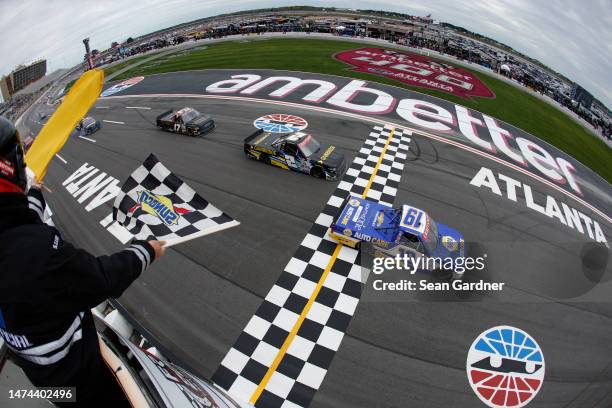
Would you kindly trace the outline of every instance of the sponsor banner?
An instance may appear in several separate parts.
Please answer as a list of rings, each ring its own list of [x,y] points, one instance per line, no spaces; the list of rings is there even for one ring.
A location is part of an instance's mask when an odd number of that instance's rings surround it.
[[[464,69],[440,62],[436,62],[422,55],[406,52],[366,47],[337,53],[334,57],[340,61],[353,66],[354,71],[369,73],[393,79],[408,85],[446,92],[464,98],[468,98],[474,96],[492,98],[496,95],[472,73]]]
[[[105,90],[101,93],[101,96],[104,97],[110,96],[122,91],[135,85],[141,82],[145,78],[142,76],[137,76],[139,77],[134,77],[123,81],[117,84],[113,85],[109,88]]]
[[[166,240],[166,246],[170,246],[238,225],[239,223],[211,204],[197,193],[188,185],[165,167],[152,153],[140,167],[133,172],[123,185],[114,202],[113,209],[113,219],[117,221],[139,240],[153,239]]]

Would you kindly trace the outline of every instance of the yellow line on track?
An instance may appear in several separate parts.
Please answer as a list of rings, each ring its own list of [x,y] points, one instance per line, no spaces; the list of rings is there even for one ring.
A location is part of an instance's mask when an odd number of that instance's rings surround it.
[[[274,372],[275,372],[295,337],[312,306],[333,266],[343,245],[338,243],[325,269],[308,301],[290,332],[278,352],[276,356],[259,385],[250,398],[250,403],[254,405],[258,400]],[[390,133],[382,150],[376,165],[362,194],[362,198],[366,198],[374,179],[386,153],[387,149],[396,129],[394,127]]]
[[[339,253],[342,245],[338,243],[318,283],[299,317],[285,341],[281,347],[277,355],[258,387],[252,395],[250,400],[251,404],[255,404],[269,381],[272,375],[276,370],[302,324],[311,308],[315,300]]]
[[[369,191],[373,182],[374,178],[375,177],[385,155],[388,148],[390,142],[394,134],[395,130],[395,128],[393,128],[390,133],[389,137],[387,139],[384,147],[381,153],[377,163],[370,178],[362,195],[362,198],[366,198],[367,194]]]

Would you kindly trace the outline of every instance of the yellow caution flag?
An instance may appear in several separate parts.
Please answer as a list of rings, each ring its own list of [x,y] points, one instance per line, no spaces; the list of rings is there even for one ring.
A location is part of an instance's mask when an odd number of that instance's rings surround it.
[[[93,105],[100,94],[103,86],[104,78],[103,70],[94,69],[86,72],[79,78],[71,88],[60,105],[39,133],[26,155],[26,163],[36,176],[37,181],[41,181],[45,175],[48,166],[54,155],[60,151],[76,126]]]

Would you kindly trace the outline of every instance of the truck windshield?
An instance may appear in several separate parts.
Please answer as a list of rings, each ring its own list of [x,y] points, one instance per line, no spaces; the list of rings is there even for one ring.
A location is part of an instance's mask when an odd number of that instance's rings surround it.
[[[301,141],[298,145],[300,151],[306,158],[317,152],[319,150],[320,146],[319,142],[314,139],[311,135],[309,135]]]
[[[436,222],[433,219],[429,218],[428,223],[426,227],[424,232],[421,237],[424,245],[429,255],[433,254],[438,245],[438,230]]]
[[[201,115],[200,114],[197,110],[193,109],[192,109],[182,113],[181,117],[184,123],[187,123],[191,121],[197,117]]]

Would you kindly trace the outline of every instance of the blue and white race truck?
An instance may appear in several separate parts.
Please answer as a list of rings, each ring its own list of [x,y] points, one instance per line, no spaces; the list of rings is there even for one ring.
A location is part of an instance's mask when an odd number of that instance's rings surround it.
[[[455,259],[466,256],[465,243],[463,235],[454,229],[444,224],[435,222],[425,211],[408,205],[396,209],[367,199],[349,195],[344,201],[338,216],[334,220],[331,226],[330,235],[340,243],[357,249],[362,242],[370,243],[376,252],[384,256],[394,257],[398,256],[441,258],[448,258]]]

